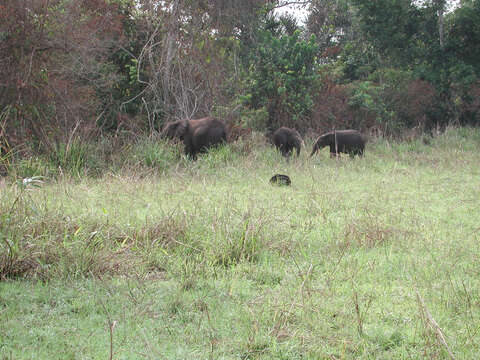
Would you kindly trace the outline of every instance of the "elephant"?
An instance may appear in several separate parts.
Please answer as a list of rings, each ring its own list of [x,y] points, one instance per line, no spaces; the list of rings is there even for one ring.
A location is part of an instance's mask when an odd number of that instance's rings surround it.
[[[336,153],[348,153],[352,158],[356,155],[363,156],[365,145],[365,139],[359,131],[355,130],[338,130],[326,133],[317,138],[310,155],[311,157],[320,149],[326,146],[330,146],[330,156],[334,157]]]
[[[225,124],[220,120],[210,117],[200,118],[202,119],[190,120],[181,120],[173,122],[168,122],[165,126],[162,132],[162,136],[171,139],[177,138],[183,141],[185,146],[185,154],[195,159],[197,154],[204,151],[213,146],[226,142],[227,136]]]
[[[292,154],[294,147],[296,150],[297,158],[300,153],[301,145],[303,141],[299,133],[295,129],[291,129],[286,127],[281,127],[273,133],[273,142],[277,149],[281,152],[283,156],[288,158]]]

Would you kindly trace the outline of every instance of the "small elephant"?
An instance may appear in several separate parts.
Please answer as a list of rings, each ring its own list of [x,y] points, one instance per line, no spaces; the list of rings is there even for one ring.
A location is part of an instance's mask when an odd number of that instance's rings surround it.
[[[302,139],[299,133],[295,129],[291,129],[286,127],[281,127],[273,133],[273,142],[277,149],[281,152],[283,156],[288,158],[292,153],[294,148],[296,149],[296,153],[298,158],[301,149]]]
[[[316,141],[314,145],[310,156],[312,156],[320,149],[326,146],[330,146],[330,156],[334,157],[336,153],[348,153],[352,158],[356,155],[363,156],[365,145],[365,139],[358,130],[338,130],[322,134]]]
[[[177,138],[183,141],[185,146],[185,154],[195,159],[197,154],[198,153],[206,151],[210,147],[226,142],[227,137],[225,124],[220,120],[210,117],[193,120],[181,120],[173,122],[168,122],[162,132],[162,137],[166,137],[172,139]]]

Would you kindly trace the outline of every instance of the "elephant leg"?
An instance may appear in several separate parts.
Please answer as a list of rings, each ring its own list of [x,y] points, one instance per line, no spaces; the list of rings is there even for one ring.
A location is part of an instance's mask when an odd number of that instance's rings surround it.
[[[196,160],[196,152],[191,149],[186,149],[185,153],[187,157],[191,158],[192,160]]]
[[[185,139],[185,143],[184,141],[185,147],[185,152],[186,156],[192,158],[192,160],[196,160],[196,151],[194,146],[190,139]]]
[[[341,150],[339,146],[337,151],[337,148],[336,150],[335,144],[331,144],[330,147],[330,158],[334,158],[334,157],[338,156]],[[338,150],[338,154],[337,152]]]
[[[353,156],[357,155],[361,157],[363,156],[363,150],[361,149],[357,149],[359,148],[355,149],[352,152],[352,156],[353,154],[352,158]]]

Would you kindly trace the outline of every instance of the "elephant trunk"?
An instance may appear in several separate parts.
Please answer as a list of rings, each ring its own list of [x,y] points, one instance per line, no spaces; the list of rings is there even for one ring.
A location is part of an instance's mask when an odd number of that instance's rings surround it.
[[[300,139],[299,138],[296,144],[295,143],[296,152],[296,156],[299,157],[302,145],[302,142],[304,142]]]

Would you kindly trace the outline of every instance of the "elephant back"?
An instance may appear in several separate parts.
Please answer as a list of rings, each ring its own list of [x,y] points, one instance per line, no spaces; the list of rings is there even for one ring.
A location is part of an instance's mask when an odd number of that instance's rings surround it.
[[[190,131],[189,129],[190,140],[195,151],[199,151],[209,147],[226,141],[227,136],[226,131],[226,127],[223,121],[215,118],[209,117],[200,119],[190,120]]]

